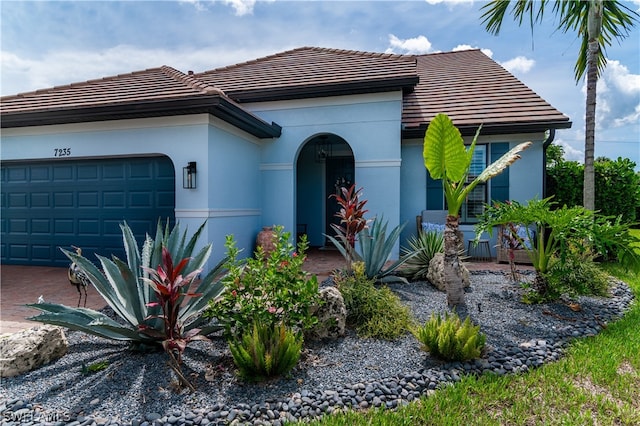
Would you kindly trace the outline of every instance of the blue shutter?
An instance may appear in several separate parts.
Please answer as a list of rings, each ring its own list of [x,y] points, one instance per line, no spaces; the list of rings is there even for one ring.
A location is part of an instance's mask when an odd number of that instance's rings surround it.
[[[509,200],[509,167],[498,176],[491,179],[490,182],[491,194],[490,192],[491,201],[505,201]],[[490,155],[490,162],[492,163],[499,159],[504,154],[509,151],[509,143],[504,142],[502,143],[494,143],[490,145],[491,152]]]
[[[442,180],[433,180],[427,171],[427,183],[426,206],[426,210],[444,210],[444,197],[442,185]]]

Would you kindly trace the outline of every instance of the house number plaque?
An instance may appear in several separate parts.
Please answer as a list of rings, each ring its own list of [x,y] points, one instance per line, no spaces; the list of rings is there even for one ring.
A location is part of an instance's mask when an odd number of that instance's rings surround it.
[[[70,156],[71,154],[71,148],[55,148],[54,151],[54,157],[63,157]]]

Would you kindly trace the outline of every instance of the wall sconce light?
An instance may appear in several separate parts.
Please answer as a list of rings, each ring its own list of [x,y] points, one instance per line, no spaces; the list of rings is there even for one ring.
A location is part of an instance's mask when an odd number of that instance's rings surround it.
[[[332,157],[332,145],[329,140],[327,135],[321,135],[316,142],[316,161],[320,162],[324,162],[328,158]]]
[[[187,166],[183,168],[183,189],[195,189],[197,186],[197,173],[196,162],[189,162]]]

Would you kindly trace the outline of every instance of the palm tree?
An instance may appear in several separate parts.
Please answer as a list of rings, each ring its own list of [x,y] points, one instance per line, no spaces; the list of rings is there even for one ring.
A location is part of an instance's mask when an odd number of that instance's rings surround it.
[[[576,83],[578,84],[586,72],[587,82],[585,126],[585,148],[583,202],[585,209],[594,210],[595,205],[594,196],[595,192],[594,179],[594,153],[596,90],[597,81],[606,64],[605,48],[611,45],[612,37],[620,41],[626,37],[636,21],[637,13],[617,1],[591,0],[586,1],[566,0],[516,0],[512,2],[508,0],[493,0],[481,8],[485,11],[482,17],[486,30],[495,35],[499,33],[504,17],[511,3],[513,5],[511,13],[520,26],[527,15],[533,32],[534,24],[541,22],[548,4],[553,2],[552,11],[559,19],[558,29],[565,32],[575,31],[582,41],[577,60],[574,68]]]
[[[520,158],[519,153],[530,146],[532,142],[525,142],[518,145],[491,164],[474,179],[469,179],[469,172],[477,139],[481,129],[479,128],[470,146],[466,148],[460,132],[454,125],[450,118],[444,114],[437,114],[431,121],[425,133],[423,155],[424,163],[431,177],[435,180],[441,179],[448,210],[444,234],[444,273],[448,307],[462,316],[466,316],[466,307],[459,254],[461,245],[459,227],[459,211],[469,193],[480,183],[484,183],[503,172],[507,167]]]

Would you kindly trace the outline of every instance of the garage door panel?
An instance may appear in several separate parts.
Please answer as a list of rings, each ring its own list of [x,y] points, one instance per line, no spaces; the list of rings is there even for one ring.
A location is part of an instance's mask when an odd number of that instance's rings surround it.
[[[72,182],[74,178],[74,172],[73,174],[74,167],[70,165],[58,165],[53,167],[53,179],[58,182]]]
[[[99,166],[95,165],[88,165],[84,166],[79,166],[77,169],[77,181],[89,181],[96,182],[99,178]]]
[[[8,197],[8,204],[7,202],[8,207],[17,208],[24,208],[28,207],[28,203],[27,202],[28,198],[27,193],[23,193],[19,192],[17,193],[9,194]]]
[[[50,169],[49,167],[39,166],[33,166],[30,170],[30,182],[47,182],[51,180]]]
[[[31,219],[31,234],[36,235],[47,235],[51,234],[52,230],[51,221],[50,219]]]
[[[12,183],[27,182],[27,167],[15,167],[17,168],[12,168],[8,171],[6,179],[8,183]]]
[[[66,266],[68,261],[59,248],[72,250],[72,246],[83,247],[83,255],[94,261],[96,253],[110,258],[112,254],[124,259],[120,224],[125,221],[130,225],[140,245],[146,233],[154,235],[158,218],[175,220],[175,181],[173,165],[166,156],[140,159],[61,160],[49,163],[15,163],[7,162],[2,164],[2,185],[0,225],[2,235],[0,248],[2,263]]]

